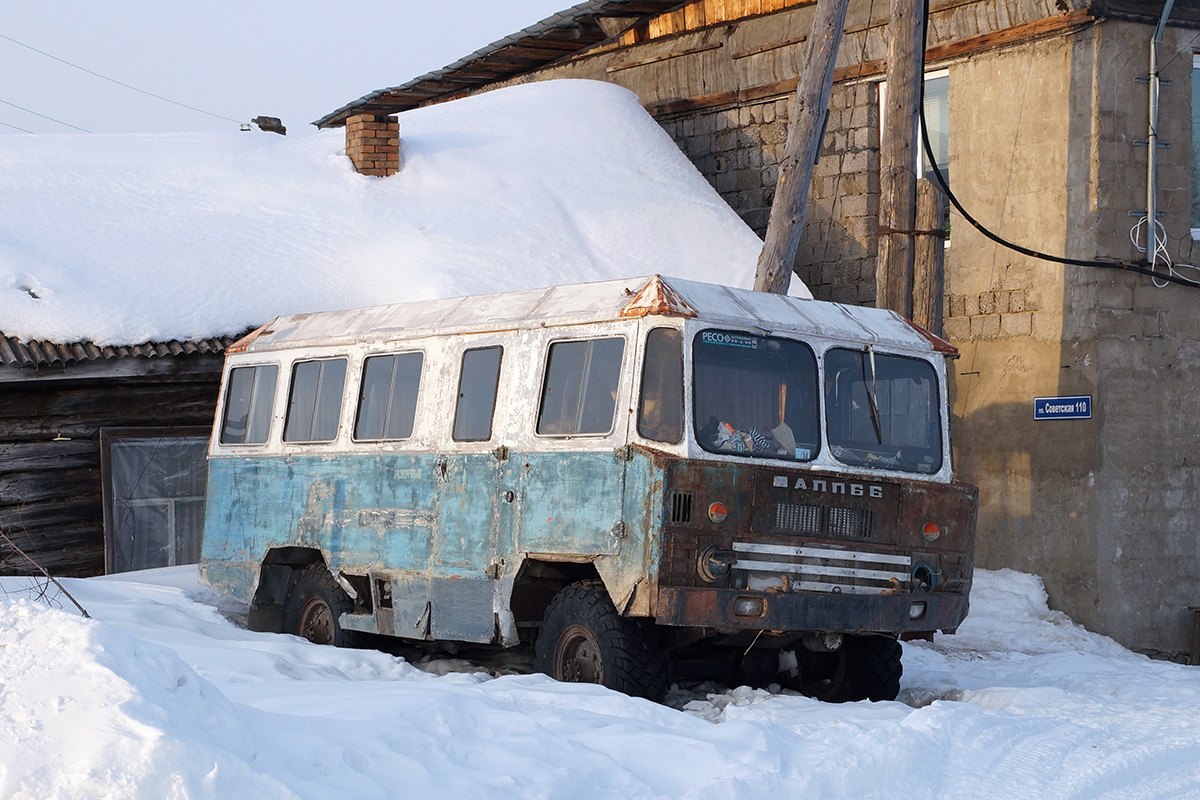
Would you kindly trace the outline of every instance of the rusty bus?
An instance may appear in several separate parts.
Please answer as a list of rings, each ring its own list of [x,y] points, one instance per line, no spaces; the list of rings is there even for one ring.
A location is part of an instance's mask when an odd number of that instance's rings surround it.
[[[954,348],[891,312],[652,277],[278,318],[229,348],[211,446],[201,577],[206,584],[250,605],[248,626],[340,646],[361,632],[418,640],[534,646],[536,668],[559,680],[594,682],[634,695],[661,698],[670,676],[707,675],[758,685],[779,683],[824,700],[894,699],[899,691],[902,637],[954,631],[968,613],[977,490],[952,478],[945,361]]]

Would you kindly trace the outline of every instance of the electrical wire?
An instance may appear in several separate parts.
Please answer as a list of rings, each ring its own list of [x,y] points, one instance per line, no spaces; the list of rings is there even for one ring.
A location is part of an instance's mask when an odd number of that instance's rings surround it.
[[[85,129],[40,113],[8,101],[0,99],[0,103],[7,105],[33,115],[65,126],[85,133],[93,133]],[[32,131],[26,131],[28,134]]]
[[[3,34],[0,34],[0,38],[73,68],[131,90],[174,105],[219,119],[241,125],[244,121],[234,119],[202,109],[153,93],[70,62]]]
[[[6,122],[0,121],[0,125],[20,131],[24,133],[32,134],[34,132]]]
[[[993,232],[973,217],[951,191],[932,151],[924,109],[924,81],[920,81],[918,105],[922,144],[930,165],[940,187],[951,204],[966,221],[988,239],[1008,249],[1026,256],[1058,264],[1093,268],[1122,270],[1150,276],[1155,279],[1156,285],[1158,280],[1195,288],[1200,288],[1200,282],[1188,279],[1176,274],[1170,269],[1165,274],[1129,261],[1105,261],[1069,258],[1045,253],[1014,243]],[[920,46],[924,52],[929,22],[929,0],[923,0],[924,19]]]

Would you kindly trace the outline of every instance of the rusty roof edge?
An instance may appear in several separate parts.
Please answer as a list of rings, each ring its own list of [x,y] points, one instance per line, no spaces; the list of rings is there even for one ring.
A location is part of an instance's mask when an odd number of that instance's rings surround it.
[[[318,128],[335,127],[348,112],[369,106],[372,101],[389,93],[405,91],[422,82],[440,78],[456,70],[502,49],[559,27],[566,27],[581,17],[591,14],[597,14],[609,6],[621,6],[620,0],[586,0],[494,42],[444,67],[424,74],[397,86],[376,90],[310,123]],[[649,17],[663,12],[631,12],[626,9],[625,16]]]

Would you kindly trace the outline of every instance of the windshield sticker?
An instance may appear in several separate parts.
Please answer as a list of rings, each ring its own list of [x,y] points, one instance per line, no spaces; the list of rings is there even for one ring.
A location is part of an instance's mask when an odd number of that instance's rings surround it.
[[[750,335],[743,335],[725,332],[711,331],[704,331],[701,335],[701,339],[703,343],[752,349],[757,349],[758,345],[758,338]]]
[[[796,460],[811,460],[811,450],[807,448],[801,448],[797,447],[794,452]]]

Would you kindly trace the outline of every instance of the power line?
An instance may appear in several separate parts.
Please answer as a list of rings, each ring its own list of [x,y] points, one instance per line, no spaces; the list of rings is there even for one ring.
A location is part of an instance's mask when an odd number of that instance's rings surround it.
[[[77,126],[40,113],[8,101],[0,99],[0,103],[13,107],[25,112],[74,129],[86,133],[92,133],[92,131]]]
[[[0,125],[20,131],[26,133],[31,134],[35,132],[1,121],[0,120]]]
[[[1172,274],[1163,274],[1129,261],[1106,261],[1070,258],[1041,252],[1012,242],[996,234],[974,218],[965,208],[951,190],[938,164],[930,143],[924,109],[924,81],[920,81],[919,94],[919,121],[923,147],[938,183],[949,201],[968,223],[988,239],[1008,249],[1029,257],[1063,265],[1122,270],[1151,276],[1156,279],[1194,288],[1200,288],[1200,283]],[[923,0],[924,20],[922,31],[921,52],[924,52],[928,34],[929,16],[929,0]]]
[[[234,119],[164,97],[99,73],[63,59],[0,33],[0,38],[71,67],[123,87],[162,101],[193,111],[237,124],[243,124],[242,120]]]

